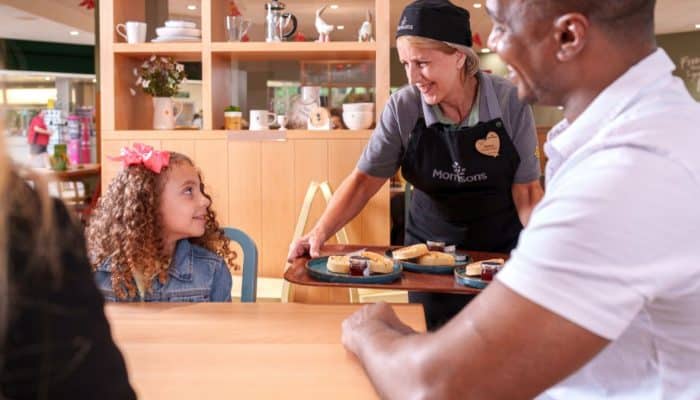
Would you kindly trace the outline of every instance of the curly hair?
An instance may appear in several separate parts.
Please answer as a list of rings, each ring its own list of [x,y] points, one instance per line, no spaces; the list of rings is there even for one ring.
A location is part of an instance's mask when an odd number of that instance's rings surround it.
[[[157,277],[163,285],[167,280],[171,254],[165,254],[160,213],[161,192],[173,167],[186,162],[194,168],[194,164],[187,156],[171,151],[169,164],[158,175],[141,165],[133,165],[123,169],[110,184],[106,192],[100,199],[86,230],[88,251],[93,270],[108,259],[112,267],[111,280],[116,296],[120,299],[133,298],[137,295],[135,282],[133,278],[133,269],[148,277]],[[189,238],[190,242],[212,251],[224,259],[231,269],[238,270],[240,266],[234,262],[238,255],[229,248],[229,242],[217,221],[215,212],[211,209],[211,197],[205,190],[200,171],[198,171],[201,192],[210,202],[207,210],[205,232],[201,237]],[[151,280],[147,278],[145,290],[150,290]]]

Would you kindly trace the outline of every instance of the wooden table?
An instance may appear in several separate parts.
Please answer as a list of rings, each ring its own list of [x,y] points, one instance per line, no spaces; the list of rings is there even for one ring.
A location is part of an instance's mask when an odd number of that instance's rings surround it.
[[[79,164],[77,165],[69,165],[67,169],[63,171],[58,171],[47,168],[35,168],[31,170],[50,181],[78,181],[99,175],[101,170],[100,164]]]
[[[114,339],[125,357],[131,382],[141,400],[159,399],[356,399],[378,398],[357,359],[345,350],[340,342],[342,320],[358,309],[360,305],[312,305],[289,303],[216,304],[153,303],[149,304],[107,304],[106,310]],[[395,309],[403,321],[417,330],[426,331],[422,307],[417,305],[397,305]]]
[[[77,165],[69,165],[67,169],[63,171],[58,171],[48,168],[33,168],[30,170],[40,178],[39,182],[34,182],[35,185],[44,185],[44,190],[48,191],[48,185],[53,182],[58,183],[57,188],[59,198],[77,203],[91,199],[99,183],[101,168],[100,164],[79,164]],[[62,182],[71,182],[71,188],[72,196],[66,196],[61,185]],[[84,196],[79,196],[78,191],[77,182],[82,182],[84,186]],[[32,179],[29,177],[25,176],[25,178]]]
[[[308,275],[305,266],[309,258],[298,258],[284,274],[284,279],[294,284],[314,286],[327,286],[384,289],[447,293],[472,294],[480,293],[480,289],[466,287],[456,284],[452,274],[439,274],[417,273],[404,270],[400,279],[388,284],[364,284],[332,283],[319,281]],[[382,254],[389,248],[382,247],[355,245],[325,245],[321,255],[344,254],[364,248]],[[474,261],[478,261],[493,258],[508,258],[507,254],[473,251],[467,251]]]

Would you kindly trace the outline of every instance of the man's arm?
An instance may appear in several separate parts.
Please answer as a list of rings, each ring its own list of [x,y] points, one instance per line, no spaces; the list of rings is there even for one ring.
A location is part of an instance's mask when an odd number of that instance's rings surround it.
[[[49,135],[52,133],[47,129],[43,128],[39,126],[35,126],[34,129],[35,133],[43,134],[45,135]]]
[[[520,220],[523,226],[527,226],[533,209],[545,194],[540,184],[539,180],[535,180],[530,182],[519,184],[516,183],[512,185],[512,194],[515,206]]]
[[[357,355],[382,398],[395,399],[429,398],[450,399],[478,398],[499,399],[530,399],[575,371],[591,359],[607,345],[608,341],[526,299],[496,280],[465,309],[439,331],[429,334],[415,334],[404,328],[387,304],[368,305],[343,323],[343,342],[348,349]]]

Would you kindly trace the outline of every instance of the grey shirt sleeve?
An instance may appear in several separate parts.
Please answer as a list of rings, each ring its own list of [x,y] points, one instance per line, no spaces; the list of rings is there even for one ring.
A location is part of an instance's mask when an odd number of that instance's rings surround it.
[[[357,164],[357,168],[361,171],[369,175],[376,177],[389,178],[394,175],[399,168],[404,154],[406,141],[402,137],[402,125],[399,120],[399,108],[401,108],[400,93],[391,96],[382,113],[381,118],[369,140]],[[406,110],[402,108],[402,113],[409,113],[413,110]]]
[[[508,120],[507,126],[510,128],[511,139],[520,157],[520,163],[514,177],[514,184],[526,183],[540,179],[541,173],[539,160],[537,157],[537,135],[535,125],[534,117],[530,106],[520,101],[517,96],[517,89],[513,87],[510,91],[508,98],[508,106],[503,109],[507,112],[504,119]]]

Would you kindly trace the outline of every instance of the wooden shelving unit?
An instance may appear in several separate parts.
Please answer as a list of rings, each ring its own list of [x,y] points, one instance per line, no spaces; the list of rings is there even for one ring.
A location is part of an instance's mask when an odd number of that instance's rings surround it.
[[[334,189],[352,171],[372,131],[288,131],[284,141],[251,140],[247,141],[227,140],[230,132],[219,130],[223,123],[223,108],[230,104],[233,86],[231,64],[238,61],[303,60],[370,60],[376,66],[374,83],[377,121],[389,95],[389,51],[390,47],[389,2],[381,0],[362,0],[374,11],[375,43],[345,42],[316,43],[312,42],[293,42],[271,43],[260,42],[230,43],[225,41],[224,24],[211,21],[222,21],[227,12],[228,0],[200,0],[202,43],[158,43],[126,44],[115,32],[115,24],[130,20],[145,21],[146,0],[101,0],[100,5],[100,61],[101,153],[103,185],[107,185],[121,166],[108,160],[107,156],[117,154],[121,147],[137,141],[189,155],[201,170],[211,193],[217,213],[224,225],[237,226],[250,234],[261,249],[259,272],[261,276],[281,277],[287,249],[306,188],[311,180],[329,182]],[[180,61],[196,61],[202,64],[202,86],[203,130],[151,131],[152,106],[150,97],[140,92],[133,97],[129,90],[134,84],[133,69],[151,55],[171,56]],[[389,187],[388,183],[370,202],[365,211],[347,226],[351,241],[370,244],[389,244]],[[324,289],[302,291],[307,300],[332,301],[346,297]],[[321,200],[313,206],[308,227],[319,217],[325,205]]]

